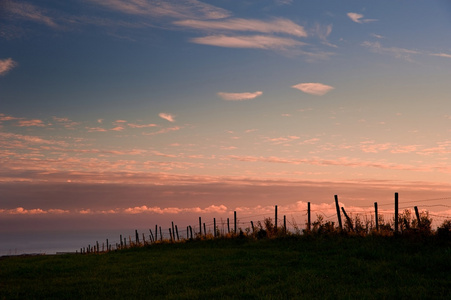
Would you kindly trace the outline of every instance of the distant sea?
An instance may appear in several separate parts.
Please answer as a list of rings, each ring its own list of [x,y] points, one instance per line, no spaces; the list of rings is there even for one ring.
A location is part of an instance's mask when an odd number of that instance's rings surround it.
[[[134,241],[135,231],[128,229],[109,229],[107,230],[91,230],[69,231],[49,231],[17,232],[5,233],[0,231],[0,256],[11,255],[34,254],[55,254],[59,252],[80,252],[80,248],[87,247],[89,245],[94,246],[98,240],[100,248],[104,242],[106,246],[106,239],[110,240],[108,244],[115,245],[120,242],[120,235],[128,238],[130,235]],[[141,237],[144,232],[147,238],[149,234],[148,230],[138,230]]]

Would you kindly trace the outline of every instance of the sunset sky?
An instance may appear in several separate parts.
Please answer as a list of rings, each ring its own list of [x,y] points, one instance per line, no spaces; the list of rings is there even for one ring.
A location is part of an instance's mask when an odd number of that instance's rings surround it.
[[[51,228],[55,226],[118,226],[114,221],[122,218],[134,226],[144,226],[150,219],[169,222],[174,219],[196,222],[198,215],[231,214],[235,210],[256,215],[278,204],[287,211],[303,210],[307,201],[333,208],[333,194],[339,194],[344,205],[370,208],[375,200],[391,204],[394,192],[400,192],[400,202],[444,198],[440,200],[415,203],[445,216],[451,216],[451,5],[449,1],[306,1],[272,0],[247,1],[147,0],[53,0],[31,1],[0,0],[0,232],[14,228]]]

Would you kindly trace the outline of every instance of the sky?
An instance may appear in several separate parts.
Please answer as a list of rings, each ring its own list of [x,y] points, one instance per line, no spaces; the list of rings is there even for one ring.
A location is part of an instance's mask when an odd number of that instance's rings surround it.
[[[0,231],[88,228],[145,227],[148,223],[177,221],[196,224],[198,217],[231,216],[235,210],[242,214],[257,215],[271,212],[276,204],[286,213],[305,212],[307,202],[313,202],[326,216],[334,212],[334,195],[339,194],[341,204],[359,210],[378,201],[391,209],[394,192],[400,192],[400,203],[413,203],[442,217],[451,216],[451,84],[451,4],[447,1],[312,1],[268,0],[251,1],[145,0],[50,0],[30,1],[0,0]]]

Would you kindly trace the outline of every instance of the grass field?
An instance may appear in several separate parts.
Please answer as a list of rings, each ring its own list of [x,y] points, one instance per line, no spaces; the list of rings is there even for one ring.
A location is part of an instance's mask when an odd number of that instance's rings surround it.
[[[0,259],[0,299],[96,299],[100,298],[145,299],[238,299],[403,299],[451,299],[451,242],[429,237],[418,240],[396,237],[370,236],[366,237],[326,236],[315,237],[301,236],[257,240],[244,238],[197,241],[173,244],[158,244],[146,247],[130,249],[102,254],[23,257],[9,257]]]

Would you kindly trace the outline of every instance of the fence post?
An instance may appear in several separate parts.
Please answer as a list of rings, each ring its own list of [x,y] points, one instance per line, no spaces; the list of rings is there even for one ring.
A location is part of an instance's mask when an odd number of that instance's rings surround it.
[[[120,244],[122,250],[123,244],[122,235],[120,235]]]
[[[418,228],[420,228],[420,218],[418,208],[416,205],[414,208],[418,224]]]
[[[201,237],[202,233],[202,228],[201,217],[199,217],[199,229],[200,227],[199,231],[200,229],[199,234]]]
[[[214,236],[216,239],[216,220],[214,217]]]
[[[288,233],[287,232],[286,223],[286,217],[284,214],[284,234]]]
[[[161,226],[159,227],[160,233],[160,241],[163,241],[163,238]]]
[[[171,228],[169,228],[170,239],[171,243],[173,242],[173,238],[171,230]]]
[[[398,194],[396,191],[395,196],[395,234],[398,234]]]
[[[229,218],[227,218],[227,222],[228,234],[230,234],[230,227]]]
[[[193,239],[193,233],[192,228],[193,227],[189,226],[191,239]]]
[[[311,229],[311,215],[310,202],[308,202],[308,209],[307,207],[308,217],[307,229],[310,233]]]
[[[146,234],[142,233],[143,246],[147,245],[146,244],[145,235]]]
[[[155,225],[155,241],[159,240],[158,239],[158,225]]]
[[[138,231],[136,229],[135,232],[135,241],[138,246],[140,242],[139,239]]]
[[[95,252],[99,253],[99,243],[100,242],[96,241],[96,251]]]
[[[177,241],[181,240],[179,238],[178,228],[176,224],[175,227],[177,239]]]
[[[150,228],[149,230],[151,237],[151,242],[155,242],[155,239],[151,230]]]
[[[204,234],[205,238],[207,234],[206,231],[206,225],[207,224],[203,223],[204,230]]]
[[[175,233],[174,226],[174,222],[170,222],[172,223],[172,232],[174,239],[175,242]]]
[[[109,241],[107,238],[106,241],[107,253],[109,250]]]
[[[374,202],[375,212],[375,221],[376,231],[379,231],[378,216],[378,207],[377,202]]]
[[[277,226],[278,220],[277,216],[278,218],[277,205],[275,205],[275,230],[277,233]]]
[[[236,211],[234,211],[234,233],[236,236],[237,232],[237,222]]]
[[[341,217],[339,205],[338,200],[338,196],[336,195],[334,195],[336,207],[338,222],[339,222],[339,226],[340,230],[343,230],[342,222]]]
[[[344,208],[345,207],[341,207],[342,210],[344,215],[348,222],[351,230],[353,231],[353,226],[352,221],[347,214]]]
[[[256,232],[255,231],[253,221],[250,221],[252,229],[252,233]]]

